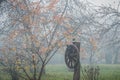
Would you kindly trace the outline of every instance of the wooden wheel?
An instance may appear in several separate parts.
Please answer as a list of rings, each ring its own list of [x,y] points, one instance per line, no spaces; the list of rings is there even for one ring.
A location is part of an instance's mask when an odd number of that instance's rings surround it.
[[[76,64],[77,66],[78,61],[79,57],[78,59],[79,55],[78,57],[77,52],[78,51],[76,46],[74,45],[68,45],[66,49],[65,56],[65,62],[67,66],[71,69],[75,68]]]

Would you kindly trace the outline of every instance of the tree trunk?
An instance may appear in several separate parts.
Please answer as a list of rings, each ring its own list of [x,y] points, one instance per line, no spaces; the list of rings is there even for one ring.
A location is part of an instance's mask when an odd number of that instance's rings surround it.
[[[115,55],[114,64],[117,64],[118,62],[118,51]]]
[[[42,75],[44,70],[44,66],[45,67],[43,63],[39,74],[38,80],[41,80]]]
[[[106,55],[105,53],[105,59],[107,64],[111,64],[112,62],[112,55],[107,53]]]
[[[80,80],[80,62],[79,62],[74,70],[73,80]]]
[[[76,66],[74,67],[74,71],[73,80],[80,80],[80,55],[79,57],[80,49],[80,42],[73,42],[74,46],[75,44],[78,49],[77,54],[77,62],[78,62]]]

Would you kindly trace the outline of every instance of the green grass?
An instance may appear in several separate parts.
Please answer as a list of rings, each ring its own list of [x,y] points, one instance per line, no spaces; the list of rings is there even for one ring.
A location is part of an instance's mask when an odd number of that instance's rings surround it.
[[[47,76],[43,78],[46,78],[46,80],[68,80],[72,80],[73,72],[70,72],[66,66],[64,65],[48,65],[46,68],[47,75],[49,75],[47,78]],[[48,79],[48,78],[49,78],[50,79]]]
[[[10,80],[11,77],[6,73],[4,72],[1,73],[0,71],[0,80]]]
[[[49,65],[46,67],[46,71],[48,75],[51,75],[47,77],[46,75],[46,80],[72,80],[73,72],[70,72],[66,66],[64,65]],[[101,64],[99,65],[100,69],[100,73],[99,80],[120,80],[120,64]],[[48,78],[50,79],[47,79]]]
[[[73,74],[73,72],[70,72],[66,66],[64,65],[47,65],[46,68],[46,76],[45,74],[42,78],[42,80],[72,80]],[[120,80],[120,64],[115,64],[117,65],[111,64],[105,64],[107,65],[103,64],[101,64],[99,65],[100,69],[100,73],[99,80]],[[10,80],[10,76],[6,73],[2,72],[1,74],[0,72],[0,80]]]
[[[106,65],[100,65],[100,80],[120,80],[120,64],[118,65],[119,64],[113,65],[108,64]]]

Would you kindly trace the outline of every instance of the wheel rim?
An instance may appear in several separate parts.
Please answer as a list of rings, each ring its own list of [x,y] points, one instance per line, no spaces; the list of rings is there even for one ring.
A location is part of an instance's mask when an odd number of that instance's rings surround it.
[[[68,45],[65,53],[65,62],[68,68],[69,67],[71,69],[72,69],[77,65],[78,61],[77,49],[76,48],[74,45]]]

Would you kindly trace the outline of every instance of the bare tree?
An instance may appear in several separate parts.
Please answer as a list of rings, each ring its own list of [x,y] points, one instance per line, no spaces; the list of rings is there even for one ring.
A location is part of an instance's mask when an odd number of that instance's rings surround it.
[[[119,45],[120,47],[119,42],[120,38],[119,36],[119,32],[120,28],[119,27],[120,17],[119,13],[120,15],[119,11],[120,7],[119,9],[120,2],[117,3],[119,4],[115,3],[114,4],[118,5],[116,6],[111,6],[113,5],[105,6],[106,5],[100,6],[99,10],[96,11],[98,15],[97,18],[100,18],[98,19],[102,21],[98,21],[102,24],[102,28],[98,31],[100,31],[101,45],[100,44],[101,48],[105,48],[106,57],[106,61],[109,63],[117,63],[115,62],[119,59],[117,57],[119,54],[118,55],[119,51]],[[105,49],[100,49],[103,50]]]
[[[11,45],[7,48],[11,47],[12,50],[14,54],[10,54],[14,56],[11,56],[10,59],[6,57],[7,60],[9,60],[14,57],[16,59],[10,60],[18,67],[14,67],[18,69],[17,72],[20,73],[21,71],[24,72],[24,76],[19,74],[19,77],[30,80],[34,79],[35,80],[41,80],[42,74],[46,65],[54,55],[59,48],[63,46],[72,38],[71,35],[75,31],[73,27],[71,27],[71,23],[69,26],[69,19],[67,16],[66,12],[68,4],[68,0],[64,1],[55,0],[42,1],[20,0],[10,0],[6,3],[8,3],[10,8],[10,12],[8,14],[7,12],[8,16],[7,20],[8,18],[9,20],[5,22],[10,24],[11,25],[3,28],[7,28],[9,31],[5,37],[4,43],[11,43],[5,45]],[[32,77],[29,73],[29,70],[31,70],[32,68]],[[64,5],[62,5],[63,3],[64,2]],[[8,54],[10,53],[8,52],[7,52]]]

